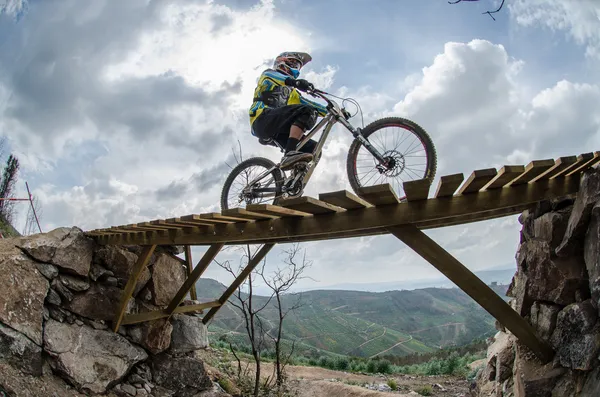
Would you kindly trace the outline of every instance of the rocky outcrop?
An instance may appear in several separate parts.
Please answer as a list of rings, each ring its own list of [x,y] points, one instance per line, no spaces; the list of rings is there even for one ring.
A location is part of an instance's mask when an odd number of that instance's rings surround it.
[[[13,377],[6,384],[11,397],[39,395],[41,380],[50,378],[53,384],[65,384],[65,389],[73,388],[86,395],[129,396],[195,396],[228,396],[212,380],[197,352],[208,347],[207,328],[193,312],[136,324],[122,325],[116,334],[110,328],[126,284],[141,251],[140,247],[102,247],[84,235],[79,228],[58,228],[45,234],[0,240],[0,324],[0,366],[8,366],[24,376],[22,382]],[[185,280],[186,274],[180,259],[173,256],[179,249],[173,247],[166,249],[157,249],[137,283],[125,313],[140,313],[160,309],[168,304]],[[27,390],[27,384],[36,384],[36,392]],[[0,376],[0,395],[5,385]],[[34,378],[40,382],[27,381],[25,377]]]
[[[595,396],[600,395],[600,172],[595,168],[584,173],[581,181],[580,190],[575,199],[566,199],[541,203],[531,210],[523,212],[519,219],[522,225],[520,245],[516,255],[517,270],[507,293],[512,299],[510,305],[531,324],[539,337],[547,341],[555,351],[554,360],[544,364],[509,332],[503,329],[494,336],[488,348],[487,365],[477,378],[476,396],[513,397],[556,397]]]

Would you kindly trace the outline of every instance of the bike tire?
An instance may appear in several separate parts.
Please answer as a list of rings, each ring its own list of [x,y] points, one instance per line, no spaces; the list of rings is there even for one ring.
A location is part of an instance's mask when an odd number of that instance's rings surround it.
[[[362,131],[363,136],[367,138],[375,132],[384,127],[400,127],[407,130],[418,138],[425,148],[427,163],[425,173],[422,179],[429,179],[431,182],[435,176],[437,169],[437,156],[436,149],[429,134],[423,128],[413,121],[399,117],[388,117],[376,120],[366,126]],[[361,186],[358,180],[357,175],[356,161],[359,149],[362,145],[358,139],[354,139],[349,149],[347,157],[347,173],[350,184],[355,193],[359,194]],[[399,199],[403,201],[407,197],[404,195],[399,195]]]
[[[221,194],[221,211],[228,209],[228,195],[232,184],[236,177],[244,170],[252,166],[261,166],[269,169],[276,166],[274,162],[266,158],[260,157],[253,157],[240,162],[229,174],[224,183]],[[283,185],[283,176],[281,172],[277,167],[271,173],[275,181],[277,189],[277,193],[272,203],[273,205],[278,201],[277,196],[279,196]]]

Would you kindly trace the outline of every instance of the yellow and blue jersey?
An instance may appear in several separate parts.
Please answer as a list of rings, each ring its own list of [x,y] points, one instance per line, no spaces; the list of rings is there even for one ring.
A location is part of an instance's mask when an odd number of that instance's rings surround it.
[[[286,80],[293,78],[272,69],[267,69],[260,76],[254,92],[254,100],[249,110],[250,124],[252,125],[256,119],[266,107],[277,107],[296,104],[304,104],[313,106],[321,117],[327,115],[327,110],[325,106],[302,97],[296,88],[286,85]]]

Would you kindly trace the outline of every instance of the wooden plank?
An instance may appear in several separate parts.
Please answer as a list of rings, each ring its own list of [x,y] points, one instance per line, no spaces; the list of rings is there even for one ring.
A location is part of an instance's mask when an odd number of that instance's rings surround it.
[[[434,196],[435,198],[446,197],[452,196],[454,193],[462,183],[464,179],[463,173],[457,173],[459,174],[454,174],[443,176],[439,180],[435,195]]]
[[[458,195],[473,193],[477,192],[498,174],[495,168],[489,168],[487,169],[482,169],[473,171],[467,180],[460,188],[457,192],[457,196]]]
[[[113,328],[114,332],[117,332],[120,326],[127,305],[133,293],[134,289],[141,274],[146,267],[157,245],[150,245],[144,247],[132,271],[121,297],[119,307],[113,321]]]
[[[135,314],[130,314],[125,316],[121,324],[124,325],[128,325],[150,321],[155,320],[162,318],[168,317],[171,315],[165,311],[167,310],[157,310],[153,311]],[[221,305],[219,301],[211,301],[193,305],[179,306],[175,309],[174,313],[186,313],[196,311],[201,311],[208,308],[212,308],[217,307]]]
[[[531,180],[530,183],[536,182],[540,180],[544,180],[549,179],[560,173],[571,165],[577,161],[577,156],[568,156],[566,157],[560,157],[555,161],[555,165],[551,167],[547,170],[541,174]]]
[[[594,156],[592,152],[588,153],[584,153],[577,156],[577,161],[570,165],[563,170],[552,177],[551,179],[567,176],[570,172],[578,168],[582,165],[586,163],[590,160],[593,159]]]
[[[360,188],[358,194],[362,198],[371,204],[375,206],[381,206],[385,205],[398,204],[399,202],[398,198],[396,194],[390,184],[382,184],[366,187]]]
[[[305,196],[303,197],[298,197],[280,200],[278,205],[283,207],[312,214],[322,214],[327,213],[342,212],[346,210],[344,209],[310,197]]]
[[[187,272],[188,274],[188,278],[192,275],[193,271],[193,266],[192,257],[191,246],[186,244],[185,249],[185,260]],[[197,300],[196,284],[194,283],[191,287],[189,291],[190,293],[190,298],[193,300]]]
[[[533,179],[542,174],[549,169],[555,165],[555,161],[552,159],[548,159],[546,160],[535,160],[529,163],[525,168],[525,172],[524,172],[509,183],[507,186],[516,186],[521,184],[528,183]]]
[[[276,244],[268,243],[263,245],[261,249],[250,259],[247,265],[233,282],[226,290],[219,299],[221,306],[212,308],[202,320],[204,324],[207,324],[214,316],[217,312],[227,301],[235,291],[244,281],[254,269],[273,247]]]
[[[576,193],[579,189],[580,179],[577,175],[499,189],[487,190],[477,194],[457,195],[442,199],[432,199],[389,206],[373,207],[331,214],[326,214],[296,218],[283,218],[266,221],[243,224],[222,225],[210,233],[200,233],[169,237],[156,236],[136,239],[133,244],[205,245],[220,242],[227,244],[261,244],[265,242],[288,242],[330,239],[351,234],[355,237],[375,235],[380,228],[410,223],[418,223],[447,219],[462,215],[485,216],[488,211],[505,211],[507,215],[512,215],[516,206],[526,207],[545,199],[550,200]],[[104,244],[123,244],[118,236],[107,236]]]
[[[249,211],[243,208],[234,208],[228,209],[222,211],[222,215],[228,216],[245,219],[252,220],[262,220],[275,219],[280,217],[278,216],[270,215],[262,213],[255,212]]]
[[[198,225],[205,226],[212,226],[224,224],[230,224],[236,222],[226,220],[210,219],[210,214],[191,214],[180,217],[180,222],[191,223]]]
[[[267,204],[251,204],[246,207],[249,211],[260,213],[263,213],[269,215],[277,216],[282,218],[289,217],[304,217],[311,216],[312,214],[283,207],[275,205]]]
[[[177,226],[160,225],[152,223],[157,221],[151,221],[149,222],[142,222],[137,224],[137,226],[155,230],[156,231],[166,231],[170,230],[179,229],[179,227]]]
[[[347,210],[368,208],[373,206],[371,204],[357,196],[345,190],[325,193],[319,194],[319,200],[323,201],[336,206]]]
[[[589,160],[583,164],[565,174],[565,176],[569,176],[580,173],[590,168],[599,162],[600,162],[600,152],[596,151],[598,152],[594,152],[592,159]]]
[[[183,220],[179,217],[175,218],[169,218],[165,220],[165,224],[181,227],[195,227],[202,228],[211,227],[215,225],[209,221],[189,220]]]
[[[500,170],[496,176],[483,186],[481,190],[486,190],[499,188],[503,187],[525,172],[525,167],[522,165],[504,165]]]
[[[431,179],[419,179],[421,180],[408,181],[403,183],[403,188],[406,196],[406,200],[410,202],[411,201],[426,200],[428,197],[429,191],[431,184]]]
[[[211,245],[175,295],[169,304],[166,310],[169,313],[173,313],[175,309],[181,302],[187,293],[206,269],[219,252],[223,246],[222,242],[217,244]]]
[[[205,214],[200,214],[200,219],[204,219],[220,223],[231,223],[248,222],[249,220],[245,218],[240,218],[231,216],[227,216],[220,213],[203,213]]]
[[[554,355],[552,348],[549,344],[537,336],[533,327],[514,310],[497,294],[454,257],[420,230],[413,225],[404,225],[390,228],[389,231],[445,275],[493,316],[536,354],[543,363],[551,361]]]

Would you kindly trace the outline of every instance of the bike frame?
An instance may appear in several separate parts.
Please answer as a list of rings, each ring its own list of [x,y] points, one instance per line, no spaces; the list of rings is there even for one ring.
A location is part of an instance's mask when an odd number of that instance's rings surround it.
[[[314,160],[304,176],[302,182],[303,186],[306,186],[321,158],[322,151],[325,143],[333,126],[338,122],[351,132],[354,137],[359,140],[364,147],[379,160],[382,165],[386,165],[387,163],[382,154],[377,151],[363,135],[361,128],[354,128],[347,120],[342,109],[337,103],[326,97],[327,92],[316,90],[306,91],[311,95],[324,99],[327,103],[328,114],[300,140],[297,146],[297,150],[301,149],[304,145],[324,127],[323,133],[313,151]],[[248,183],[245,189],[252,186],[263,178],[271,173],[274,169],[279,168],[280,164],[278,164],[265,171]],[[255,188],[254,192],[271,192],[276,194],[276,188]],[[266,195],[263,197],[270,197]]]

